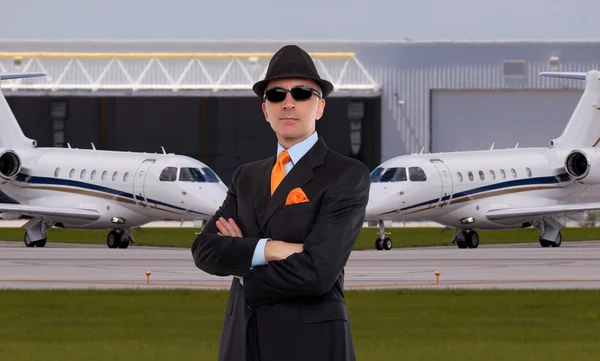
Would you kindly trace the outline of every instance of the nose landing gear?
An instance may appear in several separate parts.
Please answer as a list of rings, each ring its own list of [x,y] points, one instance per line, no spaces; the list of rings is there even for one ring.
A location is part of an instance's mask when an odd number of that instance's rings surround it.
[[[385,227],[384,222],[385,221],[382,220],[378,221],[379,231],[379,238],[376,239],[375,244],[375,248],[378,250],[391,250],[392,248],[392,240],[386,236],[392,234],[389,232],[385,232]]]

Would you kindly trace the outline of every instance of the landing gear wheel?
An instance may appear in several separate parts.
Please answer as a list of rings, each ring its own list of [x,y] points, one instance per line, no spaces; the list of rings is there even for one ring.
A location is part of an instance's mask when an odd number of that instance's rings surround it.
[[[31,241],[31,240],[27,232],[26,232],[24,236],[24,243],[26,246],[27,247],[35,247],[35,242]]]
[[[477,232],[473,231],[469,231],[466,236],[466,244],[468,248],[477,248],[479,244],[479,238]]]
[[[129,238],[123,237],[119,243],[118,248],[125,249],[129,247],[130,242]]]
[[[108,236],[107,237],[107,242],[108,248],[118,248],[121,242],[121,235],[119,232],[112,230],[114,231],[109,232]]]
[[[383,240],[381,238],[377,238],[375,242],[375,246],[376,250],[383,250]]]
[[[382,243],[383,243],[383,249],[386,250],[391,250],[392,248],[392,240],[389,238],[385,238]]]
[[[562,242],[562,236],[560,232],[559,232],[556,239],[556,242],[551,241],[540,238],[539,241],[541,246],[544,247],[560,247],[560,246]]]
[[[45,238],[42,239],[37,241],[31,241],[31,240],[27,232],[26,232],[24,236],[24,243],[26,246],[27,247],[43,247],[46,245],[47,239]]]
[[[466,241],[457,240],[456,244],[459,249],[464,249],[468,248],[468,245]]]

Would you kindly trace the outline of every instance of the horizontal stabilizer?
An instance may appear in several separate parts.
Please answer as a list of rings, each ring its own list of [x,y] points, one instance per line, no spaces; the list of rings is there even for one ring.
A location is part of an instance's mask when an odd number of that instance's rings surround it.
[[[0,80],[6,80],[24,78],[46,76],[46,74],[44,73],[34,72],[30,72],[28,73],[0,73]]]
[[[549,77],[564,78],[574,79],[585,80],[588,73],[584,72],[543,72],[539,74],[541,75],[539,76],[545,76]]]

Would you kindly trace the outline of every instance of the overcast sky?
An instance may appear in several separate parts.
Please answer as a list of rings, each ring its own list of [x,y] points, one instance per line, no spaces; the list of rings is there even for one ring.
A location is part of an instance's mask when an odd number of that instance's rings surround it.
[[[1,0],[0,13],[0,39],[55,40],[321,40],[402,40],[406,38],[420,40],[600,40],[600,0],[345,0],[160,0]]]

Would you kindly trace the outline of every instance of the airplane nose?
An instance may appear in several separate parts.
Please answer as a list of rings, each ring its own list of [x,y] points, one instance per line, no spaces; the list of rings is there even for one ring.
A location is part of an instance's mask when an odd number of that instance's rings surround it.
[[[212,193],[213,193],[211,198],[208,203],[211,210],[213,214],[216,212],[223,203],[227,195],[227,192],[228,188],[223,184],[220,183],[215,185],[215,188]]]
[[[391,189],[384,188],[379,185],[371,185],[368,203],[367,204],[365,214],[365,220],[378,220],[378,217],[393,210],[394,210],[395,197],[394,195],[396,191],[392,192]]]
[[[365,219],[368,220],[372,220],[383,212],[380,205],[374,202],[370,201],[369,201],[366,208],[365,215]]]

